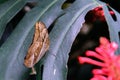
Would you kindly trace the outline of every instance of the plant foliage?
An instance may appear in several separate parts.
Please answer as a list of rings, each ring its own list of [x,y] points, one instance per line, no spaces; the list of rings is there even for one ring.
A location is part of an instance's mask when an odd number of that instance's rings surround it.
[[[68,55],[70,51],[73,42],[75,38],[80,30],[82,26],[81,26],[84,21],[84,18],[87,12],[92,9],[98,6],[102,5],[105,12],[106,19],[109,26],[109,28],[110,36],[111,40],[116,41],[119,45],[119,38],[118,33],[120,30],[119,25],[120,21],[118,17],[120,16],[113,8],[112,10],[114,11],[118,21],[114,21],[109,14],[105,3],[95,0],[88,0],[87,2],[83,0],[76,0],[67,8],[62,10],[62,6],[65,1],[66,0],[35,0],[37,1],[37,5],[30,11],[25,14],[25,15],[20,21],[12,33],[2,45],[0,48],[0,65],[1,63],[0,69],[1,73],[0,74],[0,80],[26,80],[26,79],[29,75],[30,69],[27,69],[23,64],[24,58],[26,54],[28,47],[29,47],[33,37],[34,31],[34,25],[37,21],[41,21],[44,22],[48,29],[49,27],[50,29],[52,25],[52,28],[49,34],[50,38],[50,48],[43,60],[42,62],[42,60],[38,63],[36,67],[37,71],[37,80],[66,80],[67,72],[67,61],[69,56]],[[4,3],[0,4],[0,39],[5,29],[6,24],[18,13],[29,0],[6,0]],[[43,70],[40,69],[43,64]],[[120,54],[120,49],[118,51]]]

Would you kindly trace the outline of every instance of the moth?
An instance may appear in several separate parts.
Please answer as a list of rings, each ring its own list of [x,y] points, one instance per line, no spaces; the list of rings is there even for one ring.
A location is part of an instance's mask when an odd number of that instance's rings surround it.
[[[36,63],[41,59],[49,48],[50,42],[49,38],[48,31],[44,23],[42,22],[37,22],[35,25],[35,31],[32,43],[29,48],[26,56],[24,60],[24,65],[29,68],[33,68]]]

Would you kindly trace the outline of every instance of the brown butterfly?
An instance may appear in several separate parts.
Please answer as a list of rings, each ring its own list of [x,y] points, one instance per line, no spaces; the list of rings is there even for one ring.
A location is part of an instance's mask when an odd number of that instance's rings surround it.
[[[49,48],[49,44],[50,44],[48,32],[46,27],[44,23],[40,22],[37,22],[35,25],[35,31],[33,41],[31,45],[28,50],[28,52],[26,56],[24,61],[24,65],[29,68],[33,68],[36,63],[43,57],[45,53]]]

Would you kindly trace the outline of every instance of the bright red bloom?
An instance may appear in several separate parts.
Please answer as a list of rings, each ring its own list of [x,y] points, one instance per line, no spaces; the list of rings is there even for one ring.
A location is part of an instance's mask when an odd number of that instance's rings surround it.
[[[80,63],[80,64],[87,63],[99,66],[102,68],[98,69],[93,69],[93,71],[92,71],[94,76],[93,77],[91,80],[120,80],[120,56],[118,55],[116,55],[114,54],[116,50],[118,47],[118,46],[115,42],[111,42],[111,44],[106,38],[102,37],[100,39],[100,46],[95,49],[96,52],[92,51],[88,51],[86,52],[86,56],[89,56],[87,57],[78,57],[78,59]],[[99,59],[100,61],[92,59],[93,58],[89,58],[89,57],[93,57]]]

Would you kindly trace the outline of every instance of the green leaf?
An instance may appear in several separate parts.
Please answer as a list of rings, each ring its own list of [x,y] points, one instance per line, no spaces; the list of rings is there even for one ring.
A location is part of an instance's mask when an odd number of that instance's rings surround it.
[[[67,78],[67,67],[68,53],[69,53],[73,42],[75,38],[80,30],[82,26],[81,26],[84,21],[84,18],[87,12],[91,9],[97,7],[95,6],[99,6],[94,2],[89,0],[90,1],[86,2],[82,0],[76,0],[69,8],[65,10],[65,15],[61,16],[56,22],[51,32],[50,33],[50,37],[51,43],[50,48],[46,56],[46,58],[44,64],[43,72],[43,76],[42,80],[66,80]]]
[[[28,2],[38,2],[40,0],[25,0]]]
[[[9,0],[0,0],[0,4],[4,3],[5,2]]]
[[[111,15],[110,14],[108,9],[106,5],[104,3],[103,6],[104,4],[103,8],[105,15],[105,16],[108,26],[110,38],[112,42],[116,42],[118,45],[119,46],[116,52],[116,54],[120,54],[120,36],[119,38],[120,27],[119,24],[120,26],[120,21],[119,17],[120,19],[120,14],[112,8],[111,8],[115,14],[115,15],[117,19],[117,21],[114,21]]]
[[[6,25],[17,13],[18,12],[22,9],[25,4],[25,0],[7,0],[9,1],[4,2],[6,3],[0,4],[0,39],[4,31]]]
[[[59,7],[55,7],[58,6],[58,2],[60,6],[60,3],[61,5],[63,1],[51,0],[42,0],[44,1],[39,1],[38,5],[26,14],[20,22],[16,27],[15,29],[5,43],[1,46],[0,51],[0,64],[3,66],[0,66],[0,71],[1,71],[0,75],[0,79],[3,80],[25,80],[28,76],[29,71],[23,64],[24,58],[27,52],[27,50],[31,42],[33,37],[34,27],[33,27],[37,20],[38,21],[40,19],[42,21],[47,25],[47,27],[52,24],[52,23],[57,17],[61,15],[60,10],[61,12],[61,8]],[[47,18],[45,19],[41,18],[44,16]],[[49,13],[54,12],[51,14]],[[57,10],[59,11],[56,11]]]

